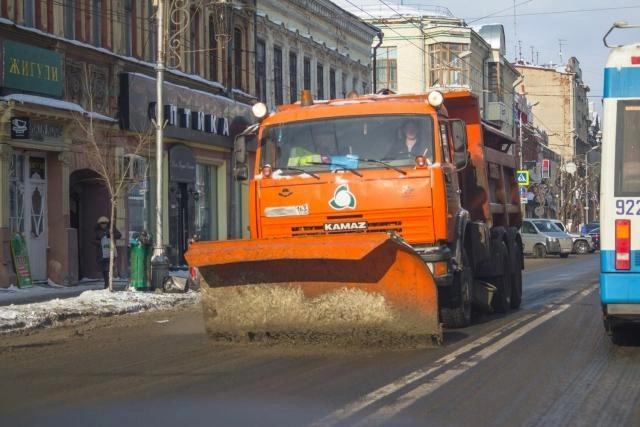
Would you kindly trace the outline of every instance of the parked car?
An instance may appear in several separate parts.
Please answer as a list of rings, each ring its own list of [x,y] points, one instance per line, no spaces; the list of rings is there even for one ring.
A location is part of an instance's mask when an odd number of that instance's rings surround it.
[[[591,222],[593,223],[588,223],[583,226],[584,228],[584,230],[580,230],[580,233],[584,235],[588,235],[591,231],[597,228],[599,229],[599,222]]]
[[[582,235],[574,233],[570,233],[565,226],[560,220],[551,220],[555,225],[563,231],[567,233],[573,239],[572,253],[580,254],[584,254],[588,252],[594,252],[596,248],[594,246],[591,236],[587,235],[582,236]]]
[[[522,225],[521,230],[525,254],[532,254],[537,257],[543,258],[549,254],[558,255],[563,258],[568,257],[573,248],[573,240],[570,236],[555,225],[551,219],[524,219]]]
[[[599,250],[600,248],[600,234],[599,227],[591,230],[588,234],[592,239],[595,249],[595,250]]]

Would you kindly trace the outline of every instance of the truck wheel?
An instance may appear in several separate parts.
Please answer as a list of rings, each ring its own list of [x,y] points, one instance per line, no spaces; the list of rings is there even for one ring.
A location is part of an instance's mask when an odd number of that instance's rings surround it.
[[[511,257],[513,265],[513,269],[511,275],[511,284],[512,288],[511,295],[510,307],[513,309],[517,309],[520,307],[522,299],[522,267],[521,263],[522,257],[521,249],[518,244],[514,244],[514,251]]]
[[[510,260],[508,250],[506,245],[503,240],[499,245],[499,248],[503,265],[507,266],[504,270],[502,275],[498,276],[495,280],[495,285],[497,290],[493,297],[492,305],[495,311],[499,313],[504,313],[508,312],[511,306],[511,296],[512,292],[511,277],[511,272],[508,267]]]
[[[545,258],[546,256],[546,249],[543,245],[539,244],[534,247],[534,253],[536,258]]]
[[[582,240],[577,240],[574,245],[573,248],[574,252],[578,254],[585,254],[588,252],[589,248],[588,244],[586,241]]]
[[[459,303],[457,307],[441,307],[440,312],[441,320],[446,328],[462,328],[471,325],[471,314],[472,292],[473,276],[469,266],[464,250],[462,254],[463,262],[463,270],[454,274],[452,289],[455,292],[460,292],[459,299]]]

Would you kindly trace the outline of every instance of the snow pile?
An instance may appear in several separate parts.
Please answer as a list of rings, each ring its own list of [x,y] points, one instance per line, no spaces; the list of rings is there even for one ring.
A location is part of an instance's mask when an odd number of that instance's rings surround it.
[[[88,290],[76,297],[64,299],[54,299],[46,302],[0,307],[0,333],[18,330],[26,330],[47,327],[68,319],[97,316],[104,317],[121,314],[152,310],[161,310],[184,305],[193,304],[200,301],[200,292],[190,291],[183,294],[160,294],[128,291],[110,292],[106,290]]]

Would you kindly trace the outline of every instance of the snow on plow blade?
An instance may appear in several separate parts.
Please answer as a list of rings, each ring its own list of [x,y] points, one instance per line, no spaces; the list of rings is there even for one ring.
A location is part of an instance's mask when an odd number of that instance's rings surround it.
[[[226,340],[266,339],[318,341],[375,342],[386,341],[441,342],[441,329],[438,318],[437,291],[430,271],[413,249],[396,236],[363,233],[303,237],[207,242],[198,242],[192,245],[186,255],[189,266],[198,267],[201,277],[203,309],[207,331],[214,338]]]

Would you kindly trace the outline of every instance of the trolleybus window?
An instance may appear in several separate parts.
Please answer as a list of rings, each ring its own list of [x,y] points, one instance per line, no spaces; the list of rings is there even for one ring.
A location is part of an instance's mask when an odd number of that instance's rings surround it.
[[[617,172],[615,182],[615,197],[628,196],[636,196],[640,195],[640,141],[637,136],[640,135],[640,101],[635,100],[633,101],[620,101],[618,105],[618,113],[616,129],[616,139],[617,143],[616,156],[616,168]]]

